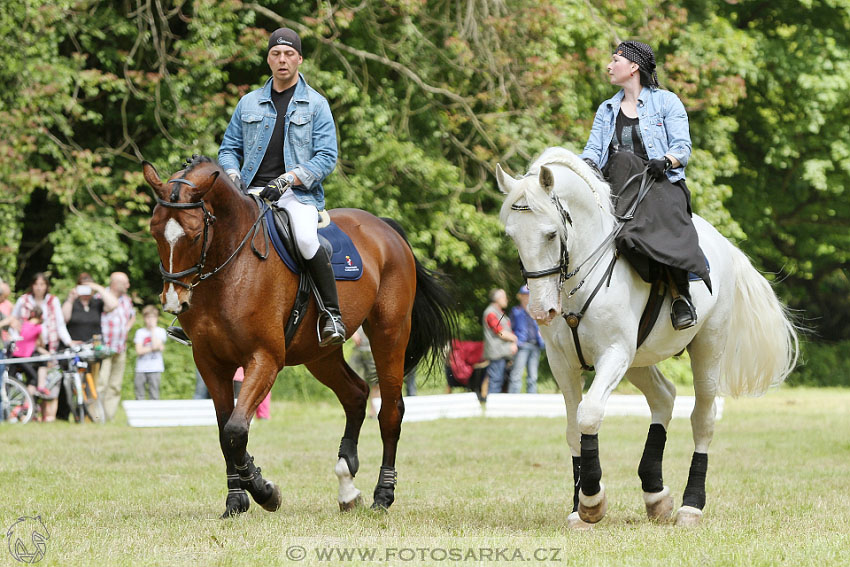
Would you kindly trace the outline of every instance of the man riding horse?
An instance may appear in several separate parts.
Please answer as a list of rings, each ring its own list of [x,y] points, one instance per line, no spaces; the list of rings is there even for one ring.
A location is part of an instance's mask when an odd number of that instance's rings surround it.
[[[328,252],[320,245],[318,237],[318,212],[325,208],[323,181],[334,169],[337,161],[337,141],[334,120],[327,100],[310,86],[297,69],[303,61],[300,37],[291,28],[279,28],[269,36],[266,59],[273,75],[262,87],[242,97],[237,105],[226,130],[218,154],[219,163],[236,185],[247,191],[259,191],[260,196],[288,212],[297,247],[322,299],[325,309],[325,317],[320,333],[320,347],[344,343],[346,332],[340,313],[337,288]]]

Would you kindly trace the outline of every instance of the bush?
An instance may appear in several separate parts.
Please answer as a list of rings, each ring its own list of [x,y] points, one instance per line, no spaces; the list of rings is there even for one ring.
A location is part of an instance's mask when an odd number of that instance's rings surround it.
[[[850,386],[850,340],[835,343],[815,342],[807,342],[801,343],[802,352],[801,363],[788,379],[788,383],[793,386]]]

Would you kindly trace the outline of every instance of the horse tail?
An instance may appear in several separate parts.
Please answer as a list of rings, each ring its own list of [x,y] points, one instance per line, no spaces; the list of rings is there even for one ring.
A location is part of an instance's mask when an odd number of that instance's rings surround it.
[[[782,383],[796,366],[799,353],[799,342],[796,328],[787,310],[777,297],[770,284],[753,266],[745,254],[733,246],[730,246],[735,282],[731,313],[725,348],[721,363],[720,392],[737,397],[742,395],[761,396],[769,387]]]
[[[435,368],[442,369],[445,363],[449,342],[457,333],[457,313],[455,309],[456,303],[447,277],[442,273],[427,269],[414,255],[416,274],[416,292],[412,311],[411,330],[405,354],[405,374],[415,368],[423,358],[429,357],[427,370],[431,371]],[[381,219],[394,229],[405,241],[410,246],[404,230],[399,223],[392,219],[382,217]]]

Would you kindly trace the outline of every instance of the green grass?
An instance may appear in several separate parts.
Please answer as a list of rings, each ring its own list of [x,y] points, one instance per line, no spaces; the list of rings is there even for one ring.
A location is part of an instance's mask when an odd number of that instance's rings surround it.
[[[609,497],[609,515],[591,532],[568,532],[565,523],[571,499],[571,464],[561,419],[468,419],[406,424],[399,444],[397,500],[388,514],[360,511],[342,516],[337,510],[334,462],[345,419],[336,403],[273,402],[273,420],[253,425],[249,448],[267,477],[280,485],[285,496],[281,510],[271,514],[254,505],[239,518],[221,521],[225,495],[224,470],[215,428],[132,429],[121,423],[79,426],[66,423],[0,427],[0,529],[5,530],[20,516],[41,516],[50,533],[44,565],[409,565],[506,563],[505,558],[530,559],[539,547],[550,565],[813,565],[846,565],[850,543],[850,512],[846,503],[850,487],[850,392],[834,389],[783,388],[760,399],[727,400],[723,419],[718,422],[709,460],[708,499],[703,526],[690,530],[646,521],[636,472],[648,423],[642,418],[608,418],[600,433],[601,460]],[[665,479],[680,504],[692,447],[689,421],[676,418],[671,424],[665,462]],[[377,477],[381,447],[377,423],[365,422],[360,445],[361,469],[356,481],[368,504]],[[376,548],[375,561],[317,561],[315,549]],[[457,561],[441,554],[450,547],[463,555],[493,549],[491,560]],[[309,558],[299,563],[286,558],[291,546],[303,546]],[[17,565],[4,544],[0,548],[0,565]],[[395,560],[378,561],[388,552]]]

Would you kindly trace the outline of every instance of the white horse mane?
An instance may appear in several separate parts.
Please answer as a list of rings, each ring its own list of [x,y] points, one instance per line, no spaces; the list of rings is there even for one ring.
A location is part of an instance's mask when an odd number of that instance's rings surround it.
[[[562,147],[550,147],[545,150],[532,163],[527,173],[516,181],[518,182],[506,197],[500,212],[500,218],[503,224],[507,221],[507,217],[511,212],[513,206],[525,198],[525,203],[532,211],[550,216],[556,225],[561,225],[560,216],[553,204],[551,198],[541,187],[538,181],[541,167],[551,165],[560,165],[568,168],[584,181],[592,192],[600,209],[609,214],[613,214],[610,196],[610,188],[608,184],[598,179],[588,165],[574,153]]]

